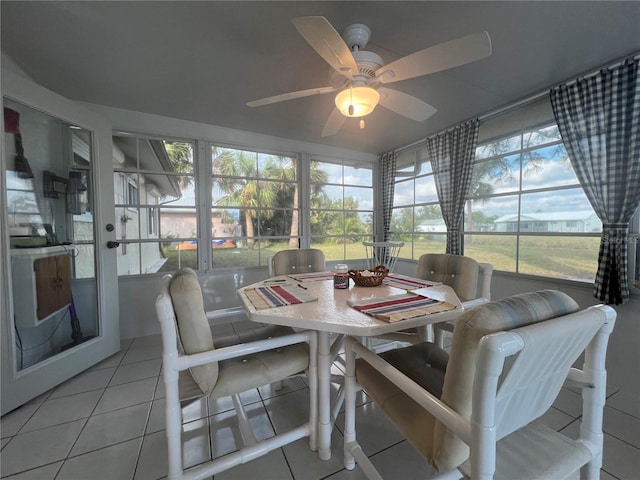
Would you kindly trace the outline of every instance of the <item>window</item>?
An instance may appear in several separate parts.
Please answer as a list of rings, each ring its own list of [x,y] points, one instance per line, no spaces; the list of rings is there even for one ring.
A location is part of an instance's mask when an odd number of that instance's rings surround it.
[[[195,174],[192,142],[120,134],[113,136],[114,191],[116,214],[116,236],[120,244],[118,251],[118,275],[132,275],[176,270],[181,267],[198,268],[196,241],[198,230],[195,196]]]
[[[470,192],[465,206],[465,255],[491,263],[497,270],[591,282],[595,277],[602,225],[586,197],[576,177],[554,121],[547,100],[480,126],[480,140],[477,148]],[[487,138],[499,131],[499,135]]]
[[[446,226],[442,217],[436,189],[434,177],[430,161],[426,160],[426,148],[422,147],[403,152],[397,157],[392,217],[390,229],[390,241],[403,241],[405,244],[400,253],[400,257],[418,259],[423,253],[444,253],[446,248]]]
[[[310,174],[310,222],[311,246],[323,250],[327,261],[356,259],[365,258],[365,253],[362,242],[373,238],[373,218],[374,214],[372,166],[353,166],[337,159],[312,159],[309,166]]]
[[[30,229],[34,226],[42,225],[44,223],[40,213],[33,178],[24,178],[18,173],[7,169],[6,173],[7,197],[8,224],[11,234],[16,236],[21,235],[23,236],[35,234]]]
[[[148,225],[148,233],[150,237],[156,236],[156,238],[158,234],[159,214],[159,208],[149,208]]]
[[[127,181],[127,189],[126,204],[135,209],[139,203],[139,199],[138,188],[133,181],[129,178]]]
[[[298,169],[298,160],[296,156],[274,154],[262,152],[229,148],[214,145],[210,147],[211,171],[211,234],[213,268],[267,265],[267,259],[279,250],[299,247],[300,221]]]

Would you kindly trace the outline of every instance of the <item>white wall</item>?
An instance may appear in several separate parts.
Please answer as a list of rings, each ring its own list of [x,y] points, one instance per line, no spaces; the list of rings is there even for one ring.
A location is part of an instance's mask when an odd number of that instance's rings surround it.
[[[345,159],[370,163],[377,162],[377,156],[372,154],[331,147],[305,142],[216,126],[120,109],[87,103],[81,104],[108,119],[112,124],[114,130],[126,130],[138,133],[151,134],[172,138],[199,139],[216,142],[220,145],[240,146],[247,148],[253,148],[270,151],[293,153],[302,152],[312,155]]]

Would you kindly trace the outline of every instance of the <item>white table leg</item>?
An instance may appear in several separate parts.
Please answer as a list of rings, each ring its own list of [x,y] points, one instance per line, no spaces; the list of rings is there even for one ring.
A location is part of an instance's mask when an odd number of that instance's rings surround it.
[[[330,398],[331,372],[332,357],[330,350],[330,340],[328,332],[318,331],[318,398],[319,419],[318,432],[318,452],[320,460],[328,460],[331,456],[331,435],[332,425],[330,416],[331,412]]]

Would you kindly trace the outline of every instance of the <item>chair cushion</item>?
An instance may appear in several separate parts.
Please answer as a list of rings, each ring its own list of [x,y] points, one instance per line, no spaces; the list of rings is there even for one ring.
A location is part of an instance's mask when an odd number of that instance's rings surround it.
[[[291,249],[278,252],[272,258],[273,271],[275,275],[284,275],[294,273],[301,273],[320,272],[326,270],[326,266],[324,253],[318,249]]]
[[[357,382],[363,387],[365,391],[380,407],[383,412],[398,428],[413,446],[427,458],[432,458],[433,442],[433,436],[424,433],[433,431],[435,419],[379,372],[359,358],[356,362],[356,374]],[[435,396],[440,397],[442,390],[448,355],[445,351],[431,343],[423,343],[388,351],[379,355],[384,359]]]
[[[186,354],[193,354],[213,350],[214,346],[211,330],[205,312],[201,288],[196,273],[187,267],[175,273],[169,285],[169,289],[176,317],[177,328],[179,339],[179,349]],[[190,368],[191,375],[204,394],[211,394],[217,382],[219,371],[218,364],[214,362],[204,365]]]
[[[478,297],[478,279],[479,269],[478,262],[472,258],[458,255],[442,254],[424,254],[419,258],[416,277],[419,278],[439,282],[452,287],[461,301],[466,301],[474,299]]]
[[[441,397],[443,384],[449,356],[447,352],[432,343],[426,342],[405,347],[391,350],[380,354],[383,359],[392,365],[439,399]]]
[[[309,351],[307,343],[300,343],[279,348],[219,362],[219,372],[217,384],[210,393],[211,398],[217,398],[232,395],[275,382],[304,371],[308,368],[309,356]]]
[[[223,336],[214,338],[214,344],[216,348],[220,348],[233,345],[267,339],[296,333],[293,328],[283,326],[262,324],[256,323],[256,328],[252,328],[245,330],[241,330],[233,334]]]
[[[499,331],[505,331],[572,313],[579,309],[578,304],[566,294],[553,290],[545,290],[537,292],[524,293],[498,301],[485,304],[463,313],[455,323],[450,356],[443,386],[442,401],[466,418],[470,418],[472,403],[471,398],[479,341],[485,335]],[[470,456],[468,446],[447,430],[443,424],[436,422],[435,429],[433,466],[440,471],[446,471],[457,467]]]

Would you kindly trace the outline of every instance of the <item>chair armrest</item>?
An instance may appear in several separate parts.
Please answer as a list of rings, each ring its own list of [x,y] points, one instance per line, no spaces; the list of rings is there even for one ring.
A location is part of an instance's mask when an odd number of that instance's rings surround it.
[[[210,311],[204,312],[208,321],[212,320],[242,314],[245,310],[241,307],[229,307],[231,308],[218,309]]]
[[[315,344],[317,341],[317,335],[315,331],[303,331],[303,332],[287,335],[241,344],[229,346],[195,354],[179,356],[176,360],[176,367],[180,370],[186,370],[193,367],[260,352],[294,344],[306,342]]]
[[[474,299],[462,302],[461,302],[464,309],[467,310],[474,308],[489,302],[489,299],[484,297],[481,297]]]
[[[470,422],[419,385],[383,359],[367,348],[353,337],[347,337],[346,343],[347,347],[347,355],[357,355],[390,381],[459,437],[466,443],[470,445],[471,437],[471,427]]]

